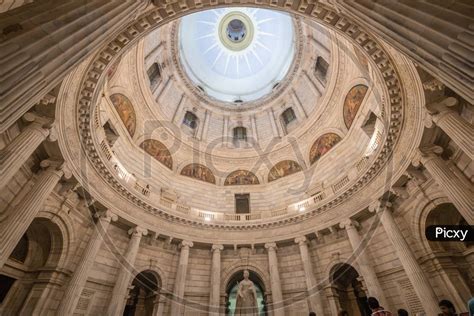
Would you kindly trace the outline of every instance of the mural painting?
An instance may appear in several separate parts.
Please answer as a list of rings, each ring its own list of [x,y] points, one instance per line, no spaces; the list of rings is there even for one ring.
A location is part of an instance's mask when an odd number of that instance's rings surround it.
[[[227,176],[226,181],[225,179],[224,185],[252,185],[259,184],[259,181],[255,174],[249,171],[245,170],[236,170]]]
[[[215,178],[211,170],[208,168],[202,165],[198,164],[189,164],[182,169],[181,174],[181,175],[189,177],[206,182],[214,184],[216,183]]]
[[[136,125],[136,114],[132,105],[130,101],[127,97],[122,94],[117,93],[110,96],[110,98],[115,108],[131,137],[133,137],[135,133]]]
[[[293,174],[302,170],[301,166],[296,162],[291,160],[286,160],[280,162],[273,166],[269,173],[268,177],[268,181],[270,182],[289,175]]]
[[[368,87],[364,85],[356,85],[350,90],[346,96],[343,107],[343,115],[345,124],[348,129],[350,128],[356,116],[362,102],[363,101],[368,89]]]
[[[322,156],[331,150],[331,148],[341,141],[341,137],[338,135],[334,133],[328,133],[319,137],[313,144],[310,151],[310,164],[312,164],[319,160]]]
[[[157,140],[152,139],[148,139],[143,142],[140,146],[143,150],[154,158],[161,163],[170,169],[172,169],[173,163],[172,157],[169,151],[165,145],[159,141]]]

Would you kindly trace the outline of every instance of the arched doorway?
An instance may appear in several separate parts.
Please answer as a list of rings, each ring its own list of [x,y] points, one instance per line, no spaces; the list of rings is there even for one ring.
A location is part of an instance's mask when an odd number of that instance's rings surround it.
[[[236,302],[238,286],[238,283],[243,280],[243,275],[244,269],[243,269],[234,273],[226,286],[226,315],[230,315],[233,316],[235,311]],[[254,271],[247,269],[250,275],[249,278],[256,286],[258,308],[259,312],[259,316],[267,316],[266,302],[266,298],[265,289],[264,283],[259,275]]]
[[[341,309],[347,311],[350,316],[368,316],[372,314],[368,307],[366,294],[363,289],[361,281],[359,279],[359,273],[350,265],[345,263],[341,263],[334,266],[331,271],[331,280],[337,292]]]
[[[429,248],[428,251],[431,251],[434,265],[438,267],[436,273],[431,276],[436,283],[442,284],[439,294],[452,301],[456,305],[456,309],[463,311],[465,308],[465,302],[471,297],[474,290],[474,282],[471,281],[474,279],[474,258],[473,251],[474,243],[469,241],[461,242],[450,242],[426,241]],[[426,228],[432,225],[441,225],[445,227],[449,225],[463,225],[467,226],[468,224],[453,204],[449,203],[444,203],[438,205],[429,212],[426,218],[425,226]]]
[[[65,248],[63,235],[59,226],[48,219],[44,218],[35,218],[14,249],[4,267],[0,273],[0,314],[11,315],[17,315],[44,314],[49,300],[54,298],[56,290],[59,290],[59,286],[56,280],[57,275],[61,274],[59,267],[61,255]],[[45,274],[43,271],[49,271]]]
[[[154,315],[154,310],[158,308],[159,290],[161,286],[161,281],[154,271],[146,270],[139,273],[132,282],[132,288],[129,293],[129,297],[123,313],[124,316],[149,316]]]

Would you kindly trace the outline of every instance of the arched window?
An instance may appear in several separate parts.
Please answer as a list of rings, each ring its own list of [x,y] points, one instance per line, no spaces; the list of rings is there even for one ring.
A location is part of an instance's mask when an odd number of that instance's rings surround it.
[[[234,141],[247,141],[247,135],[246,128],[241,126],[237,127],[236,126],[233,130],[233,137]]]
[[[316,60],[315,69],[315,73],[316,77],[317,77],[323,81],[325,81],[329,66],[328,62],[322,57],[320,56],[318,56]]]
[[[161,77],[161,69],[158,63],[154,62],[147,71],[148,79],[149,77],[150,84],[152,88],[156,87]]]
[[[288,108],[281,114],[281,118],[285,125],[287,125],[296,120],[296,116],[294,111],[292,108]]]
[[[183,124],[191,128],[192,129],[196,129],[198,124],[198,120],[197,116],[193,113],[189,111],[187,111],[185,115],[183,120]]]

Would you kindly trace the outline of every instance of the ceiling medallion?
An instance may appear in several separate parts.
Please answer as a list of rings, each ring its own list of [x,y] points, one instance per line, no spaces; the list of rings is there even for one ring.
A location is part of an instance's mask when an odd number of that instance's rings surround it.
[[[230,50],[235,51],[241,51],[247,48],[252,42],[254,35],[254,26],[252,21],[249,16],[242,12],[237,11],[233,11],[225,15],[222,19],[219,25],[219,38],[224,47]]]

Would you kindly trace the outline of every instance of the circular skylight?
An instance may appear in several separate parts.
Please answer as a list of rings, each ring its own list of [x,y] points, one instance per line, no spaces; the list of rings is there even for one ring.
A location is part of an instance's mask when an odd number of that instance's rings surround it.
[[[270,93],[274,87],[285,77],[293,61],[295,49],[293,21],[289,15],[275,11],[251,8],[231,8],[225,9],[209,10],[183,17],[181,22],[179,34],[180,52],[180,59],[187,74],[191,80],[211,97],[220,101],[241,103],[256,100]]]

